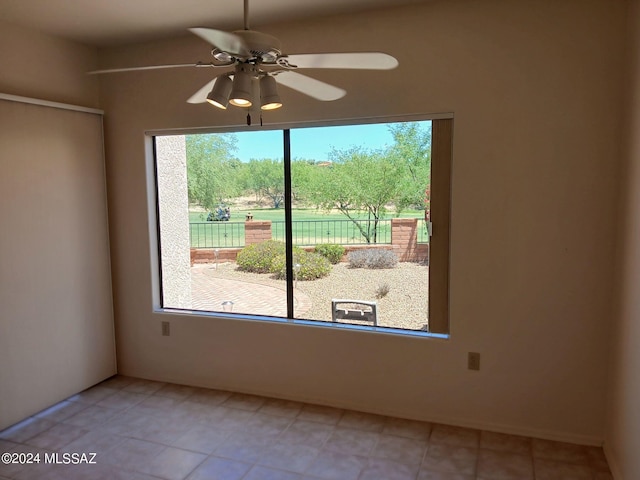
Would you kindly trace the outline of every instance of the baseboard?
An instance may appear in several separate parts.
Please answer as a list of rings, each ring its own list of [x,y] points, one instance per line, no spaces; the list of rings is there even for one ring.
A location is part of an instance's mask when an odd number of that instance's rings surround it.
[[[243,386],[228,384],[214,384],[193,379],[163,377],[161,378],[139,372],[128,372],[120,374],[151,380],[194,386],[268,397],[358,411],[375,414],[449,425],[541,439],[591,446],[602,446],[603,441],[602,437],[576,434],[565,432],[545,430],[521,426],[480,422],[472,419],[455,417],[434,415],[420,411],[397,411],[393,409],[379,408],[346,401],[338,401],[334,399],[296,394],[289,395],[276,392],[258,389],[248,389]]]

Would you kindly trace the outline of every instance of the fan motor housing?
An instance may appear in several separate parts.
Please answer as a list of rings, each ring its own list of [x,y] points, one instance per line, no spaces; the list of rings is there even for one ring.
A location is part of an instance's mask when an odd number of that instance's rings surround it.
[[[281,43],[276,37],[260,32],[252,30],[239,30],[232,33],[242,38],[246,44],[253,57],[265,63],[275,63],[278,57],[281,56]]]

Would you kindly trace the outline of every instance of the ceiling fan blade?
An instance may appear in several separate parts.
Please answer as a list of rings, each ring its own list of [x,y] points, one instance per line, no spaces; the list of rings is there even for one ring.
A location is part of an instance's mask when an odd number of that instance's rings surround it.
[[[190,97],[187,101],[187,103],[195,104],[202,103],[206,102],[207,96],[212,89],[218,77],[216,77],[205,85]]]
[[[282,57],[279,63],[283,61],[298,68],[324,68],[347,69],[360,69],[383,70],[393,69],[399,65],[398,61],[392,56],[384,53],[376,52],[355,52],[351,53],[334,53],[312,54],[295,54]]]
[[[346,91],[342,89],[329,84],[298,73],[291,71],[283,71],[274,76],[279,83],[285,86],[322,101],[332,101],[341,98],[346,95]]]
[[[250,54],[248,47],[242,38],[232,33],[214,29],[197,27],[188,29],[193,33],[212,45],[223,51],[234,55],[245,56],[249,56]]]
[[[136,67],[119,68],[98,70],[87,72],[89,74],[99,74],[112,73],[134,71],[152,70],[159,69],[179,68],[184,67],[194,67],[203,66],[203,64],[197,63],[189,63],[187,64],[179,64],[159,65]]]

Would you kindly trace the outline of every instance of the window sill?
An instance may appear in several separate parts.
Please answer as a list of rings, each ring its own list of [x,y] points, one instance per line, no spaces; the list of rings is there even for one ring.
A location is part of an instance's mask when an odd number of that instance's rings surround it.
[[[194,310],[171,308],[156,308],[153,312],[163,315],[169,314],[173,315],[192,316],[230,320],[237,320],[253,322],[262,322],[282,324],[316,328],[325,328],[346,331],[391,335],[415,338],[430,338],[442,340],[449,340],[450,334],[434,333],[385,327],[380,327],[314,320],[298,319],[288,319],[284,318],[243,314],[234,314],[228,315],[221,312],[210,312],[198,310]]]

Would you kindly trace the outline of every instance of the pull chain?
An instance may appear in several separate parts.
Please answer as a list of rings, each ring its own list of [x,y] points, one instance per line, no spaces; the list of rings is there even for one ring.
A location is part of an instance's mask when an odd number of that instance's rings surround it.
[[[247,115],[247,125],[250,126],[251,126],[251,117],[249,112]]]

